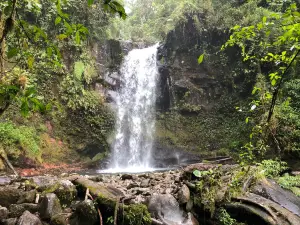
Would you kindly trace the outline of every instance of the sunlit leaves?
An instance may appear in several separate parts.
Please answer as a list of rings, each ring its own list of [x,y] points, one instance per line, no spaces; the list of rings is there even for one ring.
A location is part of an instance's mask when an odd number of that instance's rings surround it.
[[[58,25],[61,21],[62,19],[59,15],[55,20],[55,25]]]
[[[204,52],[203,54],[199,56],[198,60],[198,64],[201,64],[203,62],[204,58]]]
[[[35,59],[34,58],[33,56],[29,56],[27,60],[27,62],[29,69],[32,69],[34,64]]]

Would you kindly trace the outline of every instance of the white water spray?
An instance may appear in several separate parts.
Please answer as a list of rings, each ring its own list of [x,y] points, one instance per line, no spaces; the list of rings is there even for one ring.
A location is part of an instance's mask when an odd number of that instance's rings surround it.
[[[143,49],[134,49],[126,56],[121,68],[121,87],[118,95],[116,99],[117,109],[116,135],[112,147],[112,155],[110,172],[134,172],[151,171],[151,158],[153,143],[153,134],[155,130],[155,112],[157,72],[156,57],[158,44],[151,47]]]

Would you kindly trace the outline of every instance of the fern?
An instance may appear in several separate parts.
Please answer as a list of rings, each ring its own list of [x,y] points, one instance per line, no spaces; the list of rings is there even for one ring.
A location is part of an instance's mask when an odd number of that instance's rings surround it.
[[[84,63],[81,61],[77,61],[76,63],[75,61],[74,68],[74,74],[76,78],[76,79],[81,80],[82,78],[83,72],[84,74],[85,67]]]

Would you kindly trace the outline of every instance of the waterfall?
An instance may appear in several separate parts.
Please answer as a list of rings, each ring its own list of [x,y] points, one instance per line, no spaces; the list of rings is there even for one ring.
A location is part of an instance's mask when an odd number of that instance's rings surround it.
[[[143,49],[134,49],[126,56],[121,67],[121,73],[120,82],[121,86],[116,98],[117,110],[116,133],[112,148],[111,169],[120,172],[124,171],[140,172],[148,170],[151,170],[151,158],[153,143],[153,136],[155,128],[155,113],[156,91],[157,76],[158,74],[156,63],[157,45]]]

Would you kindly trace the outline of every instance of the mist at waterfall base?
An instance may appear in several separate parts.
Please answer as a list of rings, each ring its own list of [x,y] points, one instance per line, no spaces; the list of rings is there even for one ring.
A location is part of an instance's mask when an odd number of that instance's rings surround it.
[[[156,62],[157,49],[158,45],[155,45],[144,49],[135,49],[129,52],[125,58],[120,70],[121,75],[120,80],[121,87],[115,100],[117,109],[116,116],[116,132],[114,140],[111,146],[112,152],[109,169],[100,172],[114,173],[127,172],[135,173],[158,170],[152,167],[152,158],[153,138],[155,130],[155,114],[156,92],[156,88],[158,73]]]

